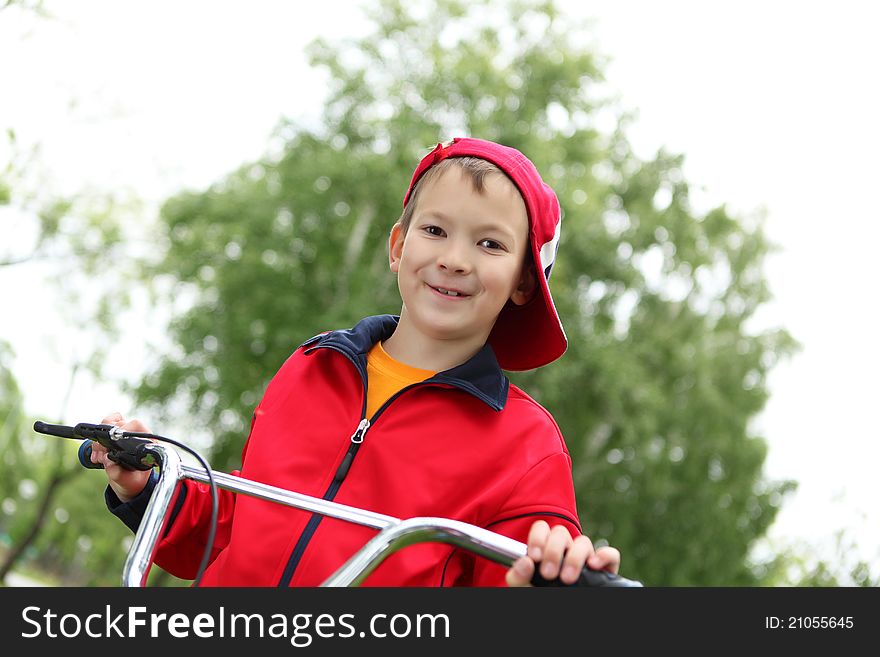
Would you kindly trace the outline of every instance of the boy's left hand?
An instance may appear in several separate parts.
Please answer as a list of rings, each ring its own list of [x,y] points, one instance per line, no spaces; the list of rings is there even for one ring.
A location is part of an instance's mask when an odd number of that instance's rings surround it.
[[[604,570],[617,574],[621,559],[620,552],[614,547],[604,547],[594,550],[591,540],[582,534],[573,540],[566,526],[556,525],[551,529],[548,523],[539,519],[532,526],[529,533],[527,554],[516,561],[506,573],[506,584],[511,587],[522,587],[529,586],[537,563],[541,574],[546,580],[554,579],[558,576],[563,584],[573,584],[578,578],[585,564],[594,570]]]

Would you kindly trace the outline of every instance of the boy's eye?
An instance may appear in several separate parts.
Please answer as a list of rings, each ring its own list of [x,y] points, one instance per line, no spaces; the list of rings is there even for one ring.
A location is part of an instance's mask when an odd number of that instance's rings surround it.
[[[490,239],[485,239],[481,241],[480,240],[479,245],[492,250],[496,250],[503,249],[503,247],[500,243]]]
[[[443,231],[440,227],[436,226],[427,226],[423,229],[428,233],[435,236],[443,236]]]

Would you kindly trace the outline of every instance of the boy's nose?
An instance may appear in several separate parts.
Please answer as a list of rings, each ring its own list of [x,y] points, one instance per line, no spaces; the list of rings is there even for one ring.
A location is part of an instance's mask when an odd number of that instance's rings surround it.
[[[463,247],[451,244],[439,254],[438,263],[441,269],[456,273],[469,273],[471,266]]]

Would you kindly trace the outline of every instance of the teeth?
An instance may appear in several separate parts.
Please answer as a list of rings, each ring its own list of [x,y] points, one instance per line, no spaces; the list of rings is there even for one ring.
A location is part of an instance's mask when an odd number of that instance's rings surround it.
[[[434,288],[438,291],[444,294],[451,296],[459,296],[459,293],[454,291],[447,290],[442,288]]]

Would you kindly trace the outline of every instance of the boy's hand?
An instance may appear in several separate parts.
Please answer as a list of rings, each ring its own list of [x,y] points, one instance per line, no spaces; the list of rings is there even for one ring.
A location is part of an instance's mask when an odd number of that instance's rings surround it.
[[[98,443],[93,441],[91,445],[91,462],[103,464],[111,488],[121,502],[128,502],[142,492],[146,485],[151,471],[131,470],[126,469],[109,459],[107,449]],[[115,412],[102,419],[101,423],[118,426],[127,431],[144,432],[149,432],[146,426],[138,420],[126,421],[120,413]]]
[[[595,570],[604,570],[617,574],[620,564],[620,552],[614,547],[602,547],[595,551],[589,537],[582,535],[573,540],[566,526],[556,525],[551,529],[546,521],[538,520],[533,524],[529,533],[527,555],[518,559],[506,573],[506,584],[511,587],[522,587],[529,586],[537,564],[539,564],[541,575],[546,579],[554,579],[558,576],[564,584],[573,584],[578,578],[585,564]]]

